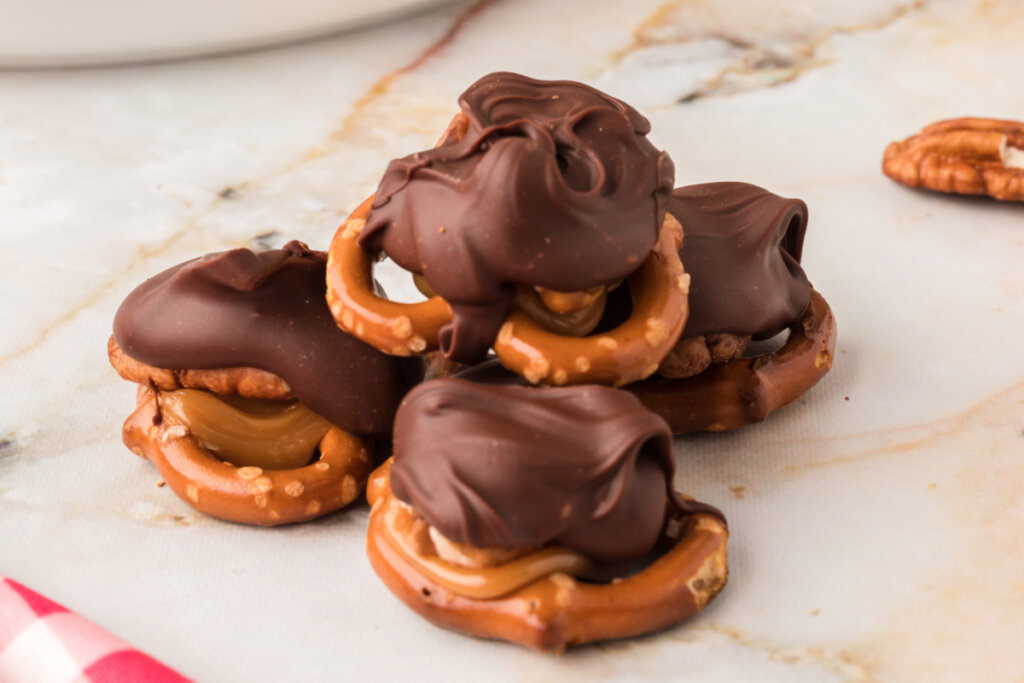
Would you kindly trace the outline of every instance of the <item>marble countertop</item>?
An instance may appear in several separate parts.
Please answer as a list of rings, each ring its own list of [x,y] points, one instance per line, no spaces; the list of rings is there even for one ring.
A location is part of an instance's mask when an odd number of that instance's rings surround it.
[[[204,681],[379,679],[447,680],[472,675],[497,680],[665,679],[713,681],[1017,681],[1024,670],[1024,358],[1024,205],[911,191],[884,178],[879,169],[884,146],[938,119],[969,115],[1024,120],[1024,8],[1016,0],[809,2],[493,0],[447,7],[394,23],[308,43],[224,57],[94,70],[0,71],[0,272],[3,323],[0,345],[0,571],[67,605],[188,675]],[[120,444],[120,424],[132,409],[134,392],[107,364],[104,347],[119,300],[145,277],[197,254],[243,245],[269,247],[294,237],[324,249],[341,219],[374,188],[387,160],[430,145],[452,115],[458,93],[481,74],[498,69],[587,81],[637,105],[652,120],[654,141],[675,159],[678,183],[742,179],[807,201],[812,215],[803,258],[807,273],[835,310],[840,336],[834,369],[812,392],[763,424],[735,432],[677,438],[678,488],[720,506],[731,520],[730,583],[703,614],[661,634],[549,656],[438,630],[408,611],[377,580],[363,554],[366,506],[305,525],[266,530],[218,522],[197,514],[161,487],[155,470]]]

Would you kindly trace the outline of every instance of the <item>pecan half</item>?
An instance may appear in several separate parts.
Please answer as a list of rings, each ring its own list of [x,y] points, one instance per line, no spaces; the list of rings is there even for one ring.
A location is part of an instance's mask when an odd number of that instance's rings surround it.
[[[987,195],[1000,201],[1024,201],[1024,122],[978,118],[958,118],[935,123],[924,128],[919,134],[889,145],[884,153],[882,169],[887,176],[911,187],[921,187],[948,193]]]

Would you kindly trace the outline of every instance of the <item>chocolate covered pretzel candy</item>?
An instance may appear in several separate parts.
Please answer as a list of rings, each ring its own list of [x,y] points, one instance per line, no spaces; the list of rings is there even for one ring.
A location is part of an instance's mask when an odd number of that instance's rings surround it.
[[[837,331],[835,319],[825,299],[812,288],[808,309],[788,329],[788,338],[782,347],[773,352],[735,359],[712,365],[697,375],[683,379],[671,379],[657,376],[629,385],[626,389],[637,396],[646,407],[664,418],[675,434],[703,431],[717,432],[733,429],[765,420],[769,414],[793,402],[811,388],[831,369],[834,357]]]
[[[372,200],[358,208],[339,229],[329,251],[328,296],[338,325],[383,351],[403,355],[441,349],[449,359],[470,363],[481,360],[512,313],[528,316],[542,329],[561,337],[584,337],[599,320],[605,293],[646,264],[665,224],[664,206],[673,178],[672,162],[645,139],[650,124],[631,107],[583,84],[567,81],[538,81],[514,74],[500,73],[484,77],[462,94],[459,113],[436,148],[393,161]],[[383,252],[427,286],[432,298],[417,304],[386,303],[372,293],[372,255]],[[644,354],[625,372],[570,370],[580,381],[616,382],[620,376],[640,376],[653,362]],[[679,311],[673,310],[665,324],[671,329]]]
[[[711,364],[725,362],[740,356],[751,340],[769,339],[799,319],[808,306],[810,286],[800,264],[808,215],[807,205],[801,200],[781,197],[755,185],[737,182],[715,182],[676,188],[669,203],[669,212],[683,224],[686,236],[679,255],[690,278],[689,316],[680,339],[661,364],[658,375],[679,379],[698,374]]]
[[[136,412],[125,422],[124,439],[129,448],[153,461],[174,491],[196,509],[232,521],[267,525],[306,520],[336,510],[358,496],[370,469],[370,442],[362,436],[389,432],[397,404],[416,371],[400,365],[406,361],[382,354],[336,328],[324,298],[325,256],[293,241],[281,249],[258,252],[241,249],[208,255],[171,268],[147,281],[128,296],[117,313],[108,351],[112,365],[122,376],[141,385]]]
[[[720,181],[675,189],[668,211],[682,222],[687,235],[680,254],[690,278],[689,315],[682,336],[661,364],[656,375],[627,388],[668,421],[675,433],[726,430],[763,420],[768,414],[791,402],[815,384],[831,368],[836,340],[835,319],[823,297],[812,289],[800,264],[807,223],[807,206],[802,200],[783,198],[753,184]],[[789,337],[773,352],[749,353],[748,342],[767,339],[785,332]]]
[[[504,639],[544,650],[560,651],[571,645],[635,635],[667,627],[701,609],[725,585],[727,529],[716,509],[681,498],[670,485],[674,469],[668,426],[627,393],[599,386],[544,388],[483,385],[452,379],[426,382],[406,397],[396,419],[394,459],[372,474],[367,495],[373,506],[366,550],[378,575],[405,604],[436,624],[483,637]]]

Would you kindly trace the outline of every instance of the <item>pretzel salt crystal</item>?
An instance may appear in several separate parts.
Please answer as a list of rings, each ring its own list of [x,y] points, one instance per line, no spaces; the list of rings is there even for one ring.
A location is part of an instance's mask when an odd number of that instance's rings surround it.
[[[357,244],[357,239],[365,224],[374,196],[372,195],[358,206],[339,228],[329,246],[327,268],[327,300],[332,314],[341,328],[381,351],[392,355],[405,356],[424,353],[438,348],[437,336],[440,329],[452,320],[450,305],[438,296],[416,303],[403,303],[391,301],[374,293],[371,255]]]
[[[335,426],[330,428],[319,444],[320,459],[304,467],[280,470],[264,470],[258,467],[236,467],[217,458],[192,437],[185,426],[161,418],[156,392],[140,385],[135,412],[124,422],[123,439],[126,446],[155,465],[163,479],[180,498],[199,511],[217,518],[242,523],[270,526],[310,520],[346,506],[359,495],[370,469],[368,442]]]
[[[682,241],[682,228],[675,218],[666,214],[657,243],[643,263],[627,280],[633,299],[633,311],[629,319],[613,330],[581,338],[560,335],[547,330],[521,311],[513,310],[502,327],[493,347],[502,364],[532,382],[558,385],[588,383],[596,383],[620,386],[642,379],[652,374],[671,349],[682,332],[688,313],[689,276],[685,274],[679,256],[679,248]]]
[[[710,514],[698,513],[679,520],[678,534],[668,552],[637,574],[605,584],[584,583],[563,572],[550,574],[496,599],[476,599],[460,595],[420,574],[416,559],[394,539],[385,522],[388,508],[399,504],[388,489],[386,465],[371,475],[372,507],[366,549],[375,571],[393,593],[420,615],[438,625],[479,636],[516,642],[544,651],[563,651],[567,646],[643,634],[670,626],[701,610],[722,588],[727,578],[726,547],[728,532],[722,520]]]
[[[782,347],[773,353],[741,358],[712,366],[695,376],[677,380],[654,378],[626,387],[651,410],[666,419],[675,435],[699,431],[723,431],[762,421],[772,412],[791,403],[817,383],[831,368],[835,351],[837,330],[834,316],[823,296],[811,288],[808,308],[802,316],[790,326],[788,339]]]

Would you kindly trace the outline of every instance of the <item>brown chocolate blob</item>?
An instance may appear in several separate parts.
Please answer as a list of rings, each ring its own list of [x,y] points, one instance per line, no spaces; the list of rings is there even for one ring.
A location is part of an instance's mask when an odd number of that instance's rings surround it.
[[[339,330],[325,302],[325,255],[293,240],[282,249],[256,252],[240,249],[207,255],[171,268],[147,280],[126,297],[114,319],[114,338],[123,351],[133,358],[153,366],[170,369],[208,369],[247,366],[263,369],[284,378],[303,405],[343,429],[362,434],[389,432],[396,409],[408,385],[399,362]]]
[[[639,267],[655,243],[675,176],[671,159],[645,139],[650,123],[630,106],[591,87],[573,81],[541,81],[510,73],[494,73],[479,80],[460,97],[459,104],[468,121],[468,130],[459,140],[453,133],[436,148],[390,162],[359,240],[364,249],[382,249],[404,269],[420,274],[452,306],[454,319],[438,336],[447,357],[462,362],[478,362],[492,342],[512,300],[514,283],[534,285],[568,293],[621,279]]]
[[[416,509],[423,518],[450,540],[482,547],[534,547],[554,542],[600,561],[620,561],[642,556],[654,546],[663,527],[668,499],[686,508],[671,488],[674,467],[671,436],[667,424],[627,392],[593,385],[558,388],[535,388],[478,384],[460,379],[442,379],[422,383],[405,398],[396,416],[391,487],[396,496]]]
[[[722,332],[765,338],[775,335],[800,317],[808,305],[810,285],[799,263],[807,224],[807,207],[802,200],[784,198],[751,184],[735,182],[718,182],[675,188],[668,211],[682,223],[685,235],[681,255],[685,270],[691,277],[689,299],[690,311],[683,334],[687,337]]]

